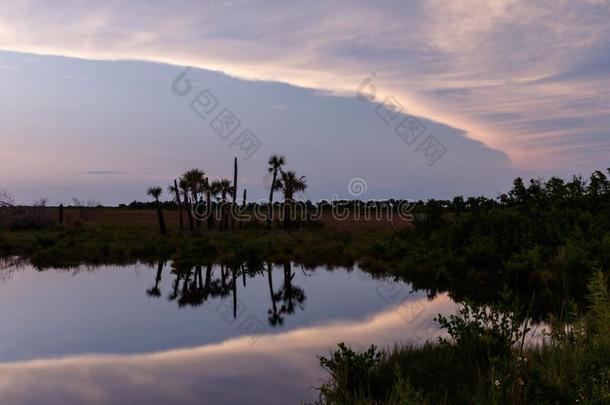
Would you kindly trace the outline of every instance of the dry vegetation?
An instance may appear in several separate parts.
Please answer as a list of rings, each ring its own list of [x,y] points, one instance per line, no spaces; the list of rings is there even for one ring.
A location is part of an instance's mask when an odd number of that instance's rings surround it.
[[[116,208],[84,208],[87,212],[87,223],[95,224],[114,225],[157,225],[157,215],[155,209],[144,210],[120,209]],[[363,218],[357,219],[351,218],[341,221],[333,218],[332,214],[328,213],[322,216],[321,222],[325,229],[345,231],[359,230],[363,231],[386,230],[409,228],[413,226],[412,222],[395,216],[390,221],[386,218],[379,220],[372,218],[366,220]],[[179,212],[176,210],[164,210],[164,214],[169,228],[178,227],[179,221]],[[69,207],[65,209],[65,223],[70,224],[77,222],[80,216],[80,209]],[[50,208],[51,214],[54,218],[58,217],[58,208]]]

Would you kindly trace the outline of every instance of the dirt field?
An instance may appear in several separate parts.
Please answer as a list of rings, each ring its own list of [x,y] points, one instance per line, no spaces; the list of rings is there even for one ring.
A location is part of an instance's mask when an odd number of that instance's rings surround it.
[[[143,225],[157,225],[157,215],[155,210],[135,210],[112,208],[92,208],[84,210],[85,221],[89,223],[110,224]],[[368,220],[361,218],[357,220],[352,217],[342,221],[336,219],[329,213],[325,213],[321,220],[325,228],[335,230],[384,230],[408,228],[413,226],[413,223],[395,216],[390,220],[384,217],[382,220],[376,220],[372,218]],[[177,227],[179,223],[178,211],[165,210],[164,213],[165,220],[169,227],[173,226]],[[80,214],[79,210],[72,208],[66,208],[64,215],[66,223],[73,223],[79,218]],[[188,226],[188,220],[183,212],[185,226]],[[52,209],[54,213],[58,217],[57,209]]]

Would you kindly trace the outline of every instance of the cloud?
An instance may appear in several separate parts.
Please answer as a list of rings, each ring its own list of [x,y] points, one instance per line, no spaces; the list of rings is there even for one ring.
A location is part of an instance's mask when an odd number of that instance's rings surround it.
[[[145,190],[151,185],[172,184],[177,175],[192,167],[201,167],[211,177],[231,176],[233,157],[243,154],[232,142],[219,136],[211,127],[212,118],[224,108],[229,108],[241,120],[241,128],[251,130],[263,144],[250,160],[241,160],[239,185],[248,189],[248,199],[268,198],[268,187],[263,186],[262,178],[267,171],[267,157],[274,152],[287,156],[291,168],[306,176],[310,186],[307,193],[312,200],[349,197],[347,183],[355,176],[364,178],[370,186],[365,198],[451,198],[457,194],[496,195],[507,188],[518,174],[509,164],[506,155],[467,137],[463,131],[422,118],[418,120],[427,130],[417,139],[407,141],[396,129],[405,117],[400,115],[388,123],[379,116],[378,105],[353,97],[339,97],[275,82],[245,81],[202,69],[192,69],[188,75],[194,86],[190,95],[179,97],[170,90],[175,77],[185,70],[181,67],[136,61],[108,62],[42,55],[36,64],[26,63],[29,54],[0,52],[0,58],[22,68],[22,72],[1,82],[6,93],[14,96],[6,99],[2,107],[9,122],[1,137],[5,151],[20,154],[18,159],[0,159],[0,182],[14,193],[18,201],[31,201],[41,194],[61,203],[74,195],[90,197],[107,205],[146,199]],[[211,116],[203,118],[192,109],[191,102],[205,88],[220,102]],[[431,134],[448,149],[432,168],[424,148],[418,148]],[[64,72],[91,79],[85,83],[62,80]],[[98,175],[85,173],[123,171],[126,175]],[[381,90],[377,95],[381,101],[387,96]]]
[[[469,136],[508,153],[521,167],[562,167],[581,160],[583,149],[593,159],[603,163],[605,158],[598,147],[610,145],[610,139],[586,125],[563,127],[562,122],[603,121],[610,113],[604,104],[610,76],[604,54],[610,34],[610,1],[604,0],[554,1],[501,0],[493,2],[483,1],[420,0],[411,2],[335,2],[227,1],[210,3],[187,1],[176,4],[140,1],[91,3],[65,0],[53,3],[31,0],[7,7],[0,18],[0,49],[95,59],[139,59],[218,70],[241,78],[282,82],[352,96],[359,82],[372,72],[376,72],[376,86],[386,94],[394,94],[410,112],[464,130]],[[555,127],[552,134],[526,124],[541,119]]]
[[[0,393],[5,403],[69,403],[116,403],[118,399],[128,398],[138,403],[199,403],[203,400],[208,403],[259,403],[282,404],[315,399],[315,391],[309,388],[318,384],[321,373],[317,356],[326,354],[330,348],[334,347],[339,339],[355,346],[364,347],[374,341],[382,347],[393,345],[397,336],[408,337],[415,343],[421,339],[433,340],[443,334],[432,320],[439,313],[447,314],[455,311],[456,306],[445,293],[432,300],[417,298],[359,321],[339,321],[260,336],[241,336],[215,344],[150,353],[122,355],[118,354],[91,354],[0,364]]]

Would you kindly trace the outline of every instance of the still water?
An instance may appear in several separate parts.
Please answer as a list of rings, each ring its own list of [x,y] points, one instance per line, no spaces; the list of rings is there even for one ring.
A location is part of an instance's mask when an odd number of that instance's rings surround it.
[[[26,264],[5,266],[0,272],[0,396],[2,404],[73,403],[140,403],[283,404],[311,402],[319,398],[316,389],[325,377],[316,356],[327,355],[341,340],[356,347],[365,347],[373,343],[382,347],[392,346],[396,342],[419,342],[438,337],[440,333],[433,319],[438,313],[454,313],[456,305],[446,294],[428,300],[424,292],[413,292],[408,284],[387,279],[375,279],[356,268],[306,269],[294,264],[266,265],[255,271],[214,266],[195,267],[186,271],[173,269],[170,262],[153,265],[89,267],[67,270],[51,269],[39,271]]]

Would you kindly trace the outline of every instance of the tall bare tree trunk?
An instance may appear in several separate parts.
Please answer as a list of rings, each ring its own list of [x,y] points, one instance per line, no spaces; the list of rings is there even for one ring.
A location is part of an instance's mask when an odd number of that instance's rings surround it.
[[[236,206],[237,188],[238,167],[237,162],[237,157],[235,157],[234,160],[234,166],[233,187],[232,200],[233,200],[231,212],[232,220],[232,227],[235,228],[236,226],[236,221],[235,214],[234,216]]]
[[[270,190],[269,201],[267,220],[267,228],[271,228],[273,212],[273,199],[274,191],[276,180],[277,172],[275,171],[274,170],[272,178],[272,182]]]
[[[272,312],[270,318],[270,319],[274,325],[277,321],[278,317],[277,304],[276,306],[272,276],[272,266],[270,262],[268,262],[267,265],[268,284],[269,288],[270,296],[272,304]]]
[[[292,208],[293,210],[292,204],[293,200],[292,196],[286,196],[285,199],[283,209],[283,225],[285,230],[289,229],[290,225],[290,218],[292,214]]]

